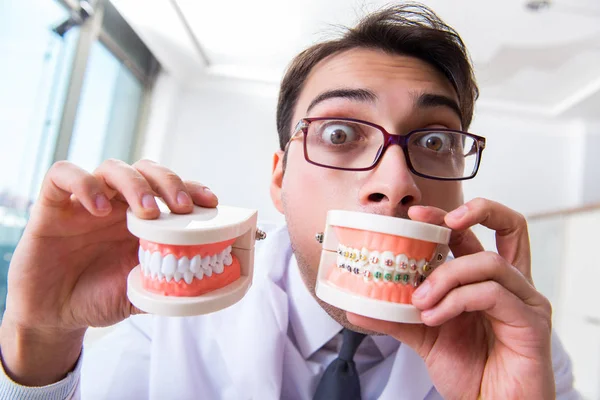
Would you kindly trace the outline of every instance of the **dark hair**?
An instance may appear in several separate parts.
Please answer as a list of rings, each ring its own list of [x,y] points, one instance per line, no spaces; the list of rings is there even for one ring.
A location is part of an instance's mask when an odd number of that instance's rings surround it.
[[[296,56],[289,66],[281,84],[277,108],[277,128],[279,136],[280,147],[283,151],[291,135],[291,121],[298,98],[308,75],[317,63],[331,55],[355,48],[366,48],[383,50],[387,53],[412,56],[432,65],[446,76],[457,92],[462,115],[462,128],[467,130],[472,120],[475,101],[479,95],[469,55],[463,42],[455,30],[446,24],[431,10],[425,6],[417,3],[405,3],[400,5],[389,6],[366,16],[353,28],[345,28],[344,34],[338,39],[327,41],[313,45]]]

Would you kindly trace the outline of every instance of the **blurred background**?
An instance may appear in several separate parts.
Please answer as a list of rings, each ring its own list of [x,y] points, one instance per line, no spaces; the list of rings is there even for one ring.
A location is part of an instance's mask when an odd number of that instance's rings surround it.
[[[270,202],[268,187],[273,152],[278,148],[274,117],[279,83],[288,61],[308,45],[333,36],[336,24],[351,25],[365,13],[387,3],[382,1],[314,0],[231,0],[227,2],[188,0],[28,0],[0,0],[0,310],[4,310],[6,272],[46,170],[55,161],[67,159],[92,172],[106,158],[118,158],[128,162],[148,157],[169,167],[185,178],[199,180],[214,189],[223,204],[257,208],[263,222],[284,222]],[[464,185],[466,199],[485,197],[504,203],[529,218],[535,284],[554,304],[554,325],[573,360],[577,387],[587,399],[600,399],[600,262],[594,250],[600,237],[600,97],[600,0],[508,0],[497,2],[466,0],[425,2],[460,33],[471,53],[481,91],[471,132],[487,137],[488,143],[478,177]],[[483,229],[477,230],[488,249],[494,247],[492,235]]]

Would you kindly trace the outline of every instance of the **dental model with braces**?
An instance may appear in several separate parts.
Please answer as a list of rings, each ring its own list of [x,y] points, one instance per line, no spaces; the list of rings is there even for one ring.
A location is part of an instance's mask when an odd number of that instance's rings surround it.
[[[324,235],[318,234],[316,239],[323,242],[323,247],[317,280],[316,293],[319,298],[339,308],[374,318],[398,322],[415,323],[420,322],[420,313],[411,303],[412,293],[445,258],[448,252],[449,229],[425,223],[378,215],[337,210],[333,210],[328,213],[326,229]]]
[[[234,207],[220,206],[213,208],[195,207],[191,214],[173,214],[159,200],[160,218],[153,220],[142,220],[128,210],[127,218],[128,230],[140,239],[138,255],[140,264],[128,275],[128,296],[133,305],[148,313],[172,316],[200,315],[226,308],[240,300],[250,287],[252,281],[254,257],[254,241],[264,239],[265,233],[256,229],[258,211]]]

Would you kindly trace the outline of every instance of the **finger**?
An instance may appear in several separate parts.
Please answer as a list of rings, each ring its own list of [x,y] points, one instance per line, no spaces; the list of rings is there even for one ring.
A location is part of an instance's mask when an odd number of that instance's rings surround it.
[[[486,281],[495,281],[514,294],[526,304],[538,307],[540,298],[536,290],[519,271],[498,254],[493,252],[481,252],[452,260],[441,265],[432,272],[413,294],[412,301],[415,306],[422,310],[432,308],[453,290],[459,287]]]
[[[133,166],[137,171],[143,175],[153,189],[167,204],[171,211],[184,214],[192,211],[193,207],[193,201],[186,186],[178,175],[169,169],[150,160],[142,160],[135,163]]]
[[[91,174],[79,167],[67,161],[59,161],[51,167],[45,177],[42,185],[38,202],[42,205],[53,207],[63,207],[71,205],[71,196],[74,195],[79,201],[92,215],[101,216],[107,215],[112,209],[109,199],[110,191],[103,181],[98,179]]]
[[[465,230],[474,225],[479,224],[496,231],[496,244],[499,254],[529,277],[531,276],[531,261],[529,239],[526,220],[522,215],[499,203],[479,198],[470,201],[447,215],[445,219],[446,224],[452,229]]]
[[[346,313],[348,321],[352,324],[363,328],[369,331],[377,332],[391,336],[415,350],[417,353],[421,354],[421,347],[423,344],[423,338],[426,327],[422,324],[405,324],[375,319],[349,312]]]
[[[463,313],[467,312],[482,311],[490,317],[513,327],[531,327],[534,308],[527,305],[513,293],[495,281],[485,281],[456,288],[450,292],[435,306],[421,312],[421,318],[424,324],[431,326],[438,326],[443,324]],[[544,302],[544,307],[539,308],[548,314],[544,316],[550,321],[550,309],[545,310],[547,303],[540,300],[540,304]],[[540,299],[544,298],[538,293]]]
[[[472,254],[484,251],[484,248],[474,233],[469,229],[464,230],[452,229],[452,230],[449,242],[449,247],[455,257],[461,257],[465,255]],[[409,209],[408,214],[410,218],[416,221],[424,222],[447,227],[445,220],[447,212],[441,209],[434,207],[418,206],[414,206]]]
[[[194,203],[199,206],[208,207],[216,207],[218,204],[218,199],[216,195],[207,187],[198,182],[188,181],[183,181],[186,187],[191,196]]]
[[[105,182],[111,188],[120,193],[124,198],[136,216],[146,219],[156,218],[160,213],[154,197],[156,194],[150,185],[143,176],[139,172],[129,165],[122,161],[112,159],[104,162],[95,170],[94,175]]]

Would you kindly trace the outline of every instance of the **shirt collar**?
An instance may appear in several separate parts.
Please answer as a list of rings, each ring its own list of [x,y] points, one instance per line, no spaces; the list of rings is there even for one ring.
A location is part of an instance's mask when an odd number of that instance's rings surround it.
[[[319,304],[310,293],[302,280],[296,258],[293,254],[290,260],[286,277],[286,284],[289,302],[289,316],[290,322],[298,348],[305,360],[332,339],[342,328]],[[388,335],[370,336],[385,359],[399,348],[400,342]]]
[[[399,347],[401,343],[396,339],[390,336],[386,335],[375,335],[371,337],[384,358],[386,358],[396,351]]]
[[[287,274],[287,290],[289,302],[289,315],[291,327],[299,350],[303,357],[306,359],[328,342],[342,329],[342,326],[331,317],[319,304],[310,293],[302,280],[295,256],[291,256]]]

